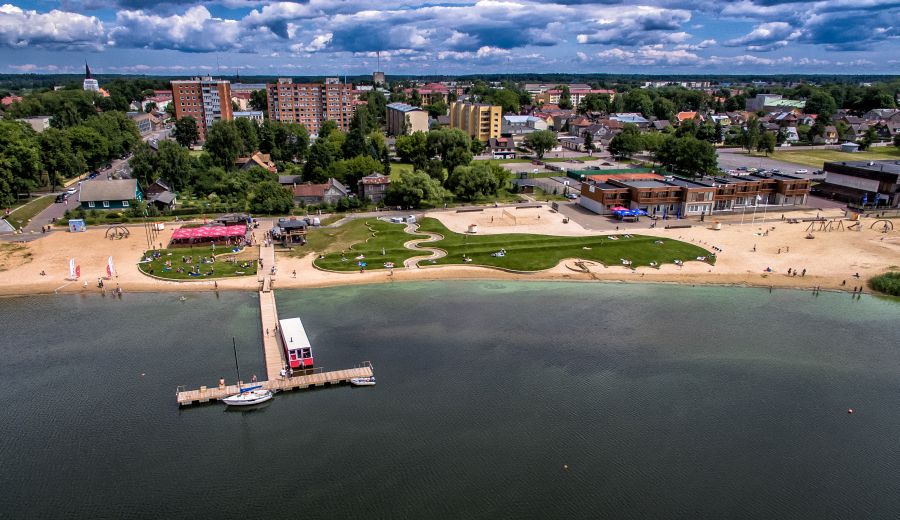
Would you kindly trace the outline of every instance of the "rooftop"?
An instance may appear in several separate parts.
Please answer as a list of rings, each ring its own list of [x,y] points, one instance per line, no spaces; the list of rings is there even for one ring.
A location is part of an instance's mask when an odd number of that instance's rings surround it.
[[[79,201],[92,202],[122,200],[132,200],[136,198],[137,184],[137,180],[133,179],[123,179],[119,180],[110,180],[102,181],[96,180],[83,182],[79,194]]]
[[[868,170],[874,172],[886,172],[900,175],[900,161],[894,160],[887,160],[883,161],[855,161],[833,162],[825,162],[826,167],[830,164],[839,165]]]
[[[671,185],[665,182],[656,180],[636,180],[632,181],[618,181],[630,187],[641,188],[664,188],[671,187]]]
[[[387,105],[388,108],[396,110],[403,112],[422,111],[421,108],[404,103],[399,102],[395,102]]]

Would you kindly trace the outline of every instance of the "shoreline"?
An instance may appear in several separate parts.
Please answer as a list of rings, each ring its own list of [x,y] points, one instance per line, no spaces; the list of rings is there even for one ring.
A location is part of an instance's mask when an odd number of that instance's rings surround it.
[[[900,270],[900,232],[883,233],[868,228],[874,219],[862,221],[860,231],[815,232],[815,240],[808,240],[806,226],[777,221],[744,225],[726,221],[719,230],[694,221],[691,228],[630,228],[618,231],[614,222],[599,229],[587,229],[574,221],[564,224],[559,215],[544,207],[519,216],[528,223],[510,224],[491,220],[490,209],[483,215],[430,212],[426,215],[436,217],[452,231],[463,232],[474,221],[480,225],[479,234],[529,233],[562,236],[599,236],[624,232],[686,242],[717,251],[715,265],[697,261],[633,269],[620,265],[605,266],[593,260],[585,260],[588,272],[574,266],[578,258],[564,258],[553,268],[532,272],[513,272],[501,268],[467,265],[428,265],[418,268],[375,269],[364,272],[329,272],[313,266],[314,252],[301,250],[276,255],[277,274],[273,279],[275,289],[321,288],[348,285],[425,281],[544,281],[642,283],[790,289],[810,291],[815,289],[850,293],[861,286],[864,294],[881,294],[868,288],[867,279],[889,270]],[[98,294],[97,280],[103,276],[106,289],[113,291],[118,287],[127,292],[259,291],[259,276],[200,280],[174,281],[153,278],[141,272],[137,263],[148,245],[137,228],[130,239],[106,240],[103,227],[80,233],[55,232],[21,245],[26,249],[6,258],[8,267],[0,273],[0,297],[58,294]],[[81,278],[74,282],[65,280],[70,257],[81,267]],[[154,240],[160,247],[170,241],[173,228],[168,226]],[[113,256],[117,275],[108,281],[105,274],[107,257]],[[788,271],[803,270],[805,275],[787,276]]]

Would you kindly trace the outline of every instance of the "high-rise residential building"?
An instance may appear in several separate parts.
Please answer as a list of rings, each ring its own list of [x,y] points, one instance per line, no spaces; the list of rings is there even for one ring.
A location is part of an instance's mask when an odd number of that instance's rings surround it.
[[[279,78],[278,83],[266,85],[269,119],[283,122],[303,124],[311,134],[317,134],[322,124],[327,120],[333,120],[340,129],[347,131],[354,112],[352,85],[333,82],[337,78],[327,78],[325,84],[317,83],[300,84],[292,82],[292,78]]]
[[[429,130],[428,113],[422,109],[405,103],[391,103],[386,106],[386,119],[388,135],[396,136],[410,134],[417,131],[427,132]]]
[[[489,139],[499,137],[501,133],[501,123],[502,107],[487,104],[459,102],[452,102],[450,106],[450,127],[460,129],[472,138],[487,143]]]
[[[85,64],[85,78],[83,82],[83,90],[88,91],[99,92],[100,88],[97,80],[93,78],[87,62]]]
[[[386,85],[385,76],[384,72],[377,71],[373,73],[373,83],[376,87],[380,85],[382,86]]]
[[[213,123],[220,120],[231,121],[233,117],[231,99],[230,82],[226,80],[218,80],[207,76],[188,80],[175,80],[171,81],[176,120],[188,116],[193,117],[197,122],[201,141],[205,140],[206,132]]]

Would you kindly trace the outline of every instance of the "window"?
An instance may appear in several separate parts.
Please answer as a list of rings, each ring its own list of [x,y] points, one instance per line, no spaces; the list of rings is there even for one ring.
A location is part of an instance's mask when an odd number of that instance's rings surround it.
[[[110,206],[110,205],[109,201],[103,201],[103,207],[105,208],[109,208]]]
[[[93,201],[89,201],[91,202],[88,202],[88,206],[89,208],[93,208],[95,207],[95,203]]]
[[[123,201],[122,204],[123,207],[129,207],[129,201]]]

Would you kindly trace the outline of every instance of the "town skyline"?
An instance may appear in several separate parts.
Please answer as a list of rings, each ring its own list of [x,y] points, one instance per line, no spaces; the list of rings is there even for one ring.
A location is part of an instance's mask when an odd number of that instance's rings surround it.
[[[723,5],[705,1],[653,0],[634,5],[616,0],[557,0],[551,3],[486,0],[467,2],[452,0],[438,4],[409,0],[397,1],[390,6],[370,1],[311,0],[305,3],[244,1],[151,3],[140,0],[120,0],[109,5],[86,0],[46,1],[25,0],[0,5],[0,73],[78,73],[86,59],[96,74],[141,74],[156,75],[232,74],[277,76],[356,75],[378,70],[395,75],[457,75],[487,73],[528,73],[689,74],[896,74],[900,69],[896,53],[900,29],[893,21],[900,19],[900,1],[824,2],[749,0]]]

